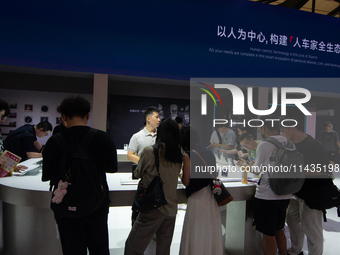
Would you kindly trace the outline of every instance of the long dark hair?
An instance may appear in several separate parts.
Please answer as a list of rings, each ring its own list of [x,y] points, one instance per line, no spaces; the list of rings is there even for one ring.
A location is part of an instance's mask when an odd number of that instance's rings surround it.
[[[180,145],[180,133],[179,128],[177,122],[169,118],[162,121],[161,122],[157,130],[156,146],[160,149],[161,153],[161,155],[164,155],[165,159],[168,161],[175,163],[182,163],[182,157]]]

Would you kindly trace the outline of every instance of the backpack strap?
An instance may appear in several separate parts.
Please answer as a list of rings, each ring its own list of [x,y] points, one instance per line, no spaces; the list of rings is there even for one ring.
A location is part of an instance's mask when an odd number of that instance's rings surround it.
[[[215,130],[219,140],[220,144],[224,143],[223,142],[220,134],[218,130],[217,129]]]
[[[196,150],[192,150],[192,152],[194,152],[197,156],[198,154],[198,156],[208,169],[208,166],[204,159],[203,158]],[[210,171],[210,174],[213,180],[214,179],[215,181],[216,178]]]
[[[92,139],[98,130],[96,129],[90,128],[86,135],[85,136],[82,141],[79,145],[84,148],[87,148]]]
[[[91,127],[89,131],[88,131],[83,139],[79,145],[84,148],[87,148],[90,142],[97,131],[97,129],[93,129]],[[52,137],[56,142],[61,149],[64,150],[70,146],[66,141],[63,136],[59,133],[57,134],[52,136]],[[50,183],[50,192],[53,188],[53,186],[56,186],[59,180],[51,180]]]
[[[292,150],[296,150],[295,145],[291,141],[287,139],[287,145],[285,145],[281,144],[278,140],[272,137],[270,137],[264,140],[264,141],[268,142],[274,145],[278,148],[281,149],[281,148],[292,151]]]

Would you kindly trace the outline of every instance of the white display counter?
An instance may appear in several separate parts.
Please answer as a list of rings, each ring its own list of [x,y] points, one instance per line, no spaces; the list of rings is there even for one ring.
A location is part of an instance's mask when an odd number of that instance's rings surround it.
[[[0,178],[0,201],[3,201],[3,226],[4,248],[2,254],[15,255],[45,254],[54,255],[58,255],[62,254],[57,229],[50,206],[51,192],[49,192],[49,182],[41,182],[41,172],[38,170],[23,176],[16,176]],[[256,252],[249,253],[249,250],[253,251],[257,250],[254,243],[256,231],[252,229],[250,224],[252,220],[250,211],[251,203],[255,190],[255,185],[252,183],[244,185],[239,182],[225,182],[226,186],[235,199],[227,207],[226,249],[229,254],[256,254]],[[112,174],[107,174],[107,178],[110,192],[111,206],[131,206],[134,198],[138,180],[132,180],[131,173],[116,173]],[[178,199],[179,203],[186,203],[185,187],[182,184],[178,184]]]
[[[127,151],[122,149],[117,149],[117,158],[118,162],[130,162],[127,158]]]

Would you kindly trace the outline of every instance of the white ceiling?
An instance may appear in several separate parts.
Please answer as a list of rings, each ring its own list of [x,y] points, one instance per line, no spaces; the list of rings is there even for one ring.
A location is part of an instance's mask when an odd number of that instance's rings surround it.
[[[315,13],[326,15],[330,14],[333,11],[337,8],[338,8],[339,12],[336,12],[338,14],[332,15],[330,15],[336,17],[340,17],[339,13],[340,13],[340,0],[250,0],[250,1],[266,3],[273,5],[280,5],[285,6],[290,8],[299,9],[303,11],[313,12],[312,11],[313,1],[315,4]],[[306,2],[305,4],[303,3]]]

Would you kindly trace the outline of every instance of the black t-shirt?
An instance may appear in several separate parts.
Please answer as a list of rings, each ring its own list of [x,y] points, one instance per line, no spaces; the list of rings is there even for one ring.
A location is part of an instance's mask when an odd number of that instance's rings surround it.
[[[117,154],[115,145],[112,140],[107,133],[102,131],[98,130],[95,134],[88,146],[88,151],[92,156],[93,161],[96,166],[98,171],[101,171],[101,175],[105,180],[106,187],[104,187],[107,194],[107,201],[109,201],[108,193],[108,189],[105,172],[113,173],[117,172],[118,168],[117,161]],[[58,145],[56,141],[51,137],[47,142],[42,153],[43,155],[43,162],[42,181],[48,181],[52,179],[57,172],[59,165],[60,158],[62,157],[62,149]],[[75,144],[79,144],[83,139],[88,131],[89,131],[90,127],[86,126],[75,126],[66,129],[60,133],[68,143],[72,142]]]
[[[186,188],[186,193],[187,197],[188,197],[195,192],[200,190],[205,187],[211,183],[211,179],[212,177],[210,173],[204,172],[198,173],[194,171],[196,171],[196,167],[199,166],[200,168],[205,167],[205,165],[196,153],[189,151],[191,152],[187,154],[190,156],[191,167],[190,172],[190,183]],[[194,150],[198,152],[204,160],[207,165],[210,166],[215,166],[216,168],[216,160],[214,154],[208,149],[201,146],[194,148]]]
[[[327,156],[326,152],[322,145],[316,140],[309,135],[300,143],[294,143],[297,149],[304,157],[304,167],[307,166],[319,164],[322,168],[329,165],[330,163]],[[307,175],[304,184],[300,191],[294,194],[303,200],[308,194],[308,190],[313,188],[313,187],[325,184],[329,179],[321,178],[310,178],[309,179]]]
[[[337,143],[339,140],[337,132],[333,131],[329,132],[325,131],[322,131],[322,132],[319,139],[320,142],[327,152],[328,151],[332,152],[336,151],[337,147]]]
[[[23,126],[22,126],[10,133],[10,134],[4,141],[4,146],[5,150],[7,150],[21,157],[22,161],[27,159],[28,158],[26,152],[33,152],[35,151],[34,142],[37,140],[34,125],[27,124]]]
[[[53,131],[52,135],[58,134],[59,133],[66,129],[66,127],[62,124],[61,124],[57,126],[53,129]]]

